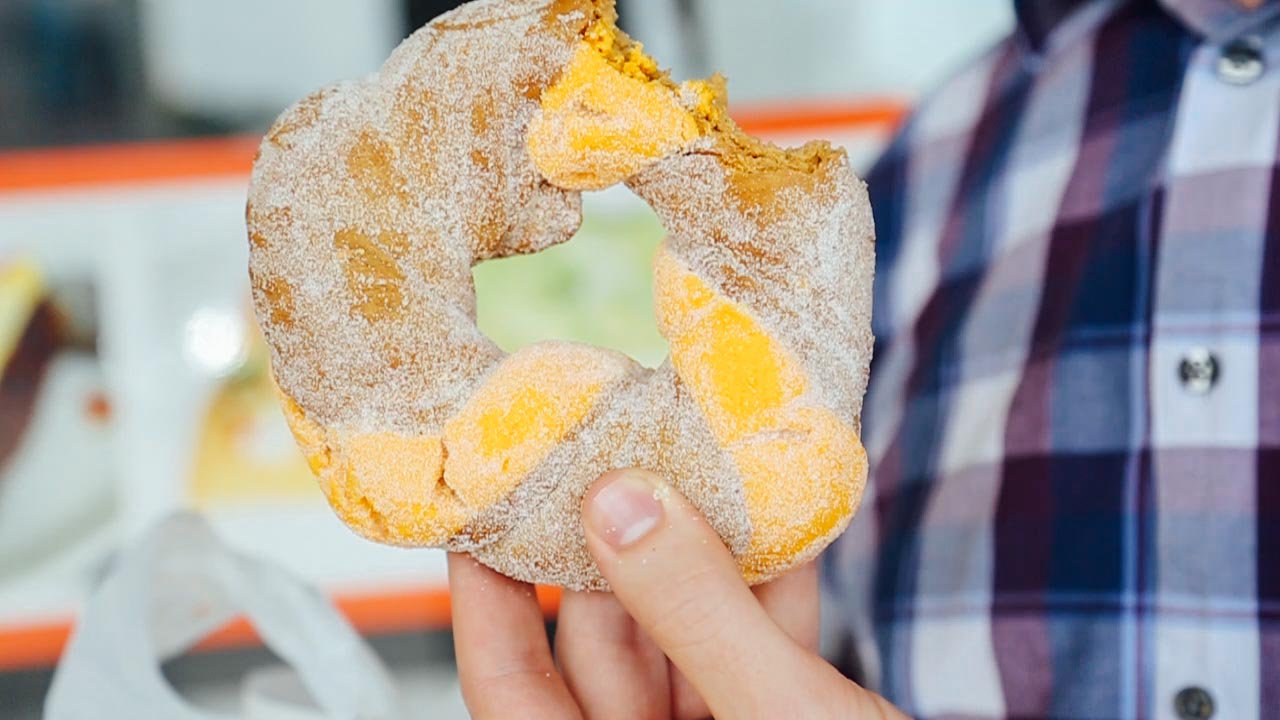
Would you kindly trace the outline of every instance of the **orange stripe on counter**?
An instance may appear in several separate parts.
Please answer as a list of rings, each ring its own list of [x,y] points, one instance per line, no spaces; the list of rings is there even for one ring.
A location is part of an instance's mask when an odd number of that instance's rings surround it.
[[[6,672],[51,667],[56,663],[62,649],[68,640],[71,632],[71,622],[66,621],[15,627],[0,627],[0,672]]]
[[[234,136],[224,138],[159,141],[0,152],[0,192],[67,189],[101,186],[248,176],[260,139],[256,136]],[[744,130],[753,134],[798,133],[836,129],[892,132],[905,117],[907,104],[894,100],[879,101],[823,102],[802,102],[783,105],[736,105],[731,113]]]
[[[743,129],[752,134],[763,135],[835,129],[894,132],[906,116],[910,106],[906,102],[886,99],[874,101],[838,102],[797,102],[784,105],[743,105],[732,108],[730,114]]]
[[[450,627],[451,607],[449,593],[445,588],[391,593],[339,595],[333,599],[338,608],[362,634],[373,636],[444,629]],[[0,626],[0,672],[53,667],[71,635],[73,620],[66,620],[12,627]],[[261,641],[255,629],[244,619],[237,619],[200,642],[194,652],[206,652],[260,647]],[[537,587],[537,595],[542,609],[548,620],[555,617],[562,592],[557,588]]]
[[[109,185],[248,176],[261,138],[236,136],[225,138],[150,142],[15,151],[0,153],[0,191],[65,189]]]

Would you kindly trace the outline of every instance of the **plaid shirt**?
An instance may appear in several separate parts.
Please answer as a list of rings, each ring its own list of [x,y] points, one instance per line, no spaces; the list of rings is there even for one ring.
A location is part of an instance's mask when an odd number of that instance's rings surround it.
[[[875,470],[862,512],[825,562],[836,618],[848,638],[842,660],[889,699],[918,718],[1280,718],[1280,167],[1280,0],[1250,12],[1232,0],[1021,1],[1019,30],[925,101],[869,178],[878,227],[877,352],[863,435]]]

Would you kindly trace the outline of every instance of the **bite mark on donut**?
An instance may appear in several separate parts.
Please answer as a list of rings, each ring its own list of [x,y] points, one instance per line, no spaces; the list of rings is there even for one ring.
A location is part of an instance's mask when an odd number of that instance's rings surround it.
[[[675,85],[650,57],[644,54],[642,45],[631,40],[615,26],[616,16],[596,6],[597,17],[587,30],[570,63],[557,82],[541,94],[539,114],[531,121],[527,142],[531,158],[541,174],[560,187],[577,190],[600,189],[622,182],[652,164],[690,146],[704,132],[697,115],[686,109],[679,86]]]
[[[797,204],[797,198],[809,198],[828,205],[832,191],[830,169],[845,160],[844,152],[833,148],[826,142],[813,142],[797,149],[784,150],[752,138],[739,131],[727,136],[731,149],[720,158],[725,167],[729,193],[744,214],[754,217],[762,227],[777,222],[792,213]]]

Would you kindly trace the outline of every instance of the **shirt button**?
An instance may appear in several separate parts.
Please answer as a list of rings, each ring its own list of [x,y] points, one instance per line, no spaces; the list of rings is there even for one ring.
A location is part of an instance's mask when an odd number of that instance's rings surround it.
[[[1179,377],[1184,388],[1191,393],[1198,395],[1205,395],[1212,390],[1220,376],[1220,364],[1212,352],[1205,348],[1195,348],[1188,351],[1183,357],[1179,366]]]
[[[1229,84],[1242,86],[1251,84],[1260,78],[1266,69],[1260,41],[1254,37],[1246,37],[1232,42],[1223,48],[1217,63],[1217,74],[1220,79]]]
[[[1214,714],[1215,709],[1212,696],[1202,688],[1193,686],[1185,688],[1178,692],[1174,699],[1174,706],[1179,718],[1183,720],[1209,720]]]

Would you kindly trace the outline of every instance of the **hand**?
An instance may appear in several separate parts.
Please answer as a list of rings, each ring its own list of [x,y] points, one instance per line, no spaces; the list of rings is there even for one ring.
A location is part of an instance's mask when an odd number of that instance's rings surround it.
[[[552,655],[532,586],[505,578],[462,555],[450,556],[450,580],[453,597],[455,645],[464,699],[475,718],[693,718],[713,715],[718,718],[904,718],[883,699],[858,687],[817,656],[817,575],[810,565],[753,591],[743,582],[733,558],[712,529],[688,502],[651,473],[631,470],[608,473],[599,480],[583,501],[588,548],[615,593],[565,593],[555,642],[559,669]]]

